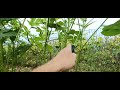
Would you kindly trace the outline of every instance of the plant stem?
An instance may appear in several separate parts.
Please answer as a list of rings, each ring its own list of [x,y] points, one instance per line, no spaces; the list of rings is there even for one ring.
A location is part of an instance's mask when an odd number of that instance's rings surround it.
[[[88,24],[95,18],[93,18],[89,21],[87,21],[89,22],[85,24],[87,25]]]
[[[49,19],[49,17],[47,21],[46,19],[46,36],[45,41],[44,52],[45,58],[46,56],[46,49],[47,45],[48,33],[48,29]]]
[[[77,73],[78,68],[78,64],[80,59],[81,52],[83,48],[87,43],[90,39],[98,30],[105,22],[108,18],[106,19],[104,21],[95,31],[90,37],[84,45],[83,46],[82,43],[82,36],[83,35],[81,35],[81,41],[80,45],[81,43],[80,48],[80,51],[78,51],[77,58],[76,65],[75,69]],[[82,34],[83,34],[84,28],[85,30],[84,25],[85,23],[83,21],[83,26],[81,31],[83,32],[81,34]],[[79,33],[78,37],[80,35]],[[79,28],[80,30],[80,27]],[[77,40],[77,39],[76,38],[76,40]],[[81,46],[82,45],[82,48]]]
[[[20,25],[19,30],[16,37],[18,38],[19,36],[20,30],[24,24],[26,20],[26,18],[24,18],[23,23],[20,23],[20,21],[19,21]]]
[[[0,68],[3,69],[3,43],[1,39],[0,42],[0,65],[1,67]]]
[[[66,38],[66,44],[67,44],[68,32],[69,32],[70,24],[70,18],[68,18],[68,23],[67,27],[67,31],[66,35],[67,33]]]
[[[68,22],[66,26],[65,37],[65,42],[64,47],[68,46],[67,45],[67,41],[68,35],[70,24],[70,18],[68,18]]]
[[[60,32],[58,32],[58,37],[59,41],[60,51],[61,49],[61,39]]]
[[[15,54],[14,56],[15,52],[15,44],[13,40],[12,44],[13,46],[12,50],[13,48],[12,55],[12,73],[14,70],[14,64],[16,63],[15,58]]]
[[[2,35],[1,36],[0,41],[0,66],[2,72],[3,70],[3,39]],[[3,23],[1,21],[1,23],[5,30],[5,27]],[[3,34],[3,30],[1,28],[1,34],[2,34]]]
[[[83,48],[91,38],[99,29],[106,21],[108,18],[106,18],[103,22],[95,31],[89,38],[86,43],[85,43],[81,49],[83,49]]]
[[[77,40],[80,36],[80,44],[79,42],[80,46],[81,49],[82,45],[82,41],[83,37],[83,32],[85,29],[84,24],[85,26],[85,21],[83,21],[82,28],[81,30],[80,26],[79,17],[78,19],[79,31],[78,37],[76,38],[76,42]],[[79,62],[80,60],[81,54],[82,56],[81,52],[82,51],[78,52],[77,56],[77,60],[75,69],[77,72]]]
[[[81,31],[80,26],[79,20],[78,18],[79,29],[79,33],[74,43],[76,44],[77,40],[80,36]]]
[[[75,17],[71,25],[70,30],[71,30],[73,26],[76,19]]]

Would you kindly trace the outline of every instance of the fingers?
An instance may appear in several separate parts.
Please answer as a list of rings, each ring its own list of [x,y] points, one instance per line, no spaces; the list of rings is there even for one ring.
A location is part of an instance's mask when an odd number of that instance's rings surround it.
[[[72,44],[68,44],[65,48],[66,51],[71,52],[72,52],[71,45]]]
[[[72,45],[70,44],[69,43],[65,49],[67,51],[72,53],[76,52],[73,50],[76,48]]]
[[[68,43],[67,48],[71,49],[71,46],[73,45],[69,44]]]

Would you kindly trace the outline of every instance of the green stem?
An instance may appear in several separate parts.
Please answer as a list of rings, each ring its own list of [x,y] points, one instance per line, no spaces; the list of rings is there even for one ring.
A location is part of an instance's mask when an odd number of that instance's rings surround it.
[[[0,66],[1,70],[3,67],[3,43],[1,39],[0,41],[0,64],[1,68]]]
[[[80,36],[80,44],[79,42],[80,46],[81,49],[82,45],[82,41],[83,37],[83,32],[85,29],[84,24],[85,26],[85,24],[84,20],[82,25],[83,25],[82,30],[80,27],[79,17],[78,19],[79,31],[78,37],[76,38],[76,42],[77,40]],[[82,52],[78,52],[77,56],[77,60],[75,69],[77,72],[79,61],[80,61],[81,53]]]
[[[82,46],[82,41],[83,37],[84,25],[84,20],[83,22],[81,31],[80,40],[80,49]],[[78,18],[79,29],[80,31],[80,23]]]
[[[87,43],[90,39],[98,30],[105,22],[105,21],[109,18],[105,19],[103,23],[100,25],[90,37],[85,44],[81,47],[82,46],[80,45],[81,48],[80,47],[80,51],[78,51],[77,58],[76,65],[75,69],[77,73],[78,68],[78,64],[80,60],[80,58],[81,52],[83,48]],[[82,34],[83,34],[84,28],[85,30],[84,25],[85,23],[83,22]],[[82,42],[82,38],[81,41]],[[79,28],[80,30],[80,27]],[[81,36],[82,36],[83,35],[81,35]],[[81,44],[83,43],[80,43]]]
[[[61,49],[61,39],[60,32],[58,32],[58,37],[59,41],[60,51]]]
[[[0,43],[0,66],[2,72],[3,70],[3,40],[2,33],[3,35],[3,30],[1,28],[1,32]],[[5,30],[5,27],[3,23],[1,21],[1,23]]]
[[[48,19],[46,22],[46,36],[45,40],[44,53],[44,54],[46,58],[46,49],[48,36],[48,30],[49,18]]]
[[[70,18],[68,18],[68,22],[66,26],[65,37],[65,42],[64,47],[68,46],[67,45],[67,42],[68,34],[70,26]]]
[[[12,55],[12,73],[14,70],[14,64],[16,63],[15,58],[15,44],[13,40],[12,44],[13,46],[12,50],[13,48]]]
[[[107,20],[109,18],[106,18],[103,22],[95,31],[89,38],[86,43],[85,43],[81,49],[83,49],[83,48],[88,42],[92,37],[99,29]]]
[[[89,21],[87,21],[89,22],[85,24],[87,25],[88,24],[95,18],[93,18]]]
[[[69,33],[70,23],[70,18],[68,18],[68,21],[67,32],[66,34],[67,34],[66,36],[66,45],[67,43],[68,33],[67,35],[68,31]]]
[[[74,43],[76,44],[77,41],[80,36],[81,32],[80,26],[79,19],[78,19],[79,31],[79,33]]]
[[[76,19],[75,17],[71,25],[70,30],[71,30],[73,26]]]
[[[20,36],[20,30],[23,26],[26,20],[26,19],[25,17],[22,24],[19,20],[18,20],[20,24],[19,30],[15,39],[16,42],[16,38],[19,38]]]
[[[47,43],[48,41],[52,31],[52,27],[51,29],[48,33],[48,34]]]

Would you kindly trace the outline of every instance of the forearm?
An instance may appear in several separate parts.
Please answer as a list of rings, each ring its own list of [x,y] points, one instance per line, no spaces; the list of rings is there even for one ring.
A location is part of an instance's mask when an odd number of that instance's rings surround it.
[[[54,59],[45,64],[34,69],[32,72],[58,72],[62,70],[62,69],[59,63],[57,61],[56,63],[55,57]]]
[[[72,53],[71,50],[71,45],[69,44],[68,46],[59,52],[56,56],[57,57],[55,57],[47,63],[43,65],[38,67],[39,68],[35,68],[32,72],[59,72],[65,70],[67,70],[71,68],[75,65],[76,55],[77,54]]]

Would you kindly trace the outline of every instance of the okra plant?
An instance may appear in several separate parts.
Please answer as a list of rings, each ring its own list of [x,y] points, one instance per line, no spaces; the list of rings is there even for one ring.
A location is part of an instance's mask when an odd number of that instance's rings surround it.
[[[92,18],[88,22],[88,18],[0,18],[0,71],[10,71],[14,72],[17,71],[18,67],[22,68],[23,67],[36,67],[45,63],[52,59],[56,54],[70,43],[75,46],[75,50],[74,50],[77,55],[75,68],[73,68],[73,71],[111,71],[119,71],[118,58],[117,53],[119,53],[119,43],[120,39],[119,38],[120,30],[119,25],[120,27],[120,22],[119,20],[113,24],[105,26],[104,25],[108,18],[105,19],[101,24],[92,34],[89,38],[85,38],[88,36],[87,28],[88,29],[90,25],[94,24],[94,19],[96,18]],[[98,30],[102,30],[101,34],[106,35],[103,37],[105,38],[96,36],[96,32],[100,31]],[[51,36],[55,34],[56,32],[57,36],[55,39],[50,40]],[[112,36],[114,40],[110,39]],[[118,35],[115,38],[114,35]],[[76,26],[79,28],[74,28]],[[90,29],[89,32],[91,32]]]

